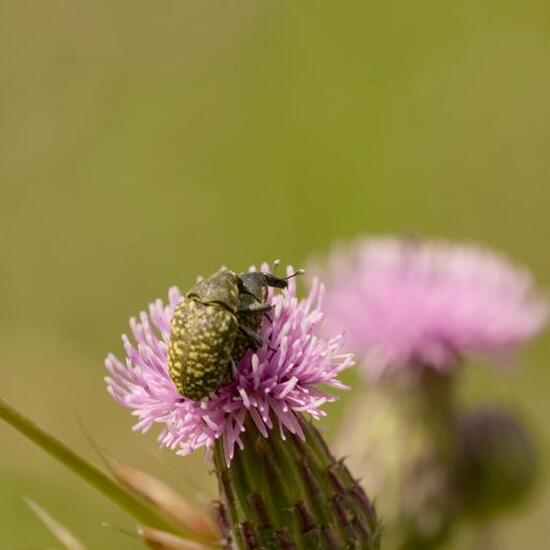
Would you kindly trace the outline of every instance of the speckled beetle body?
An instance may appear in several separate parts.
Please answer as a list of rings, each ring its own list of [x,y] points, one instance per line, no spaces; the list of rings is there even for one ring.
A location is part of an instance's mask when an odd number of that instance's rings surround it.
[[[220,386],[231,374],[231,365],[237,363],[250,347],[254,348],[262,345],[262,339],[255,333],[260,328],[263,316],[271,307],[267,302],[267,287],[285,288],[288,284],[286,278],[280,278],[270,273],[254,272],[237,274],[223,267],[212,276],[201,280],[187,292],[176,308],[172,320],[168,359],[169,374],[178,390],[184,397],[193,400],[199,400],[217,390]]]

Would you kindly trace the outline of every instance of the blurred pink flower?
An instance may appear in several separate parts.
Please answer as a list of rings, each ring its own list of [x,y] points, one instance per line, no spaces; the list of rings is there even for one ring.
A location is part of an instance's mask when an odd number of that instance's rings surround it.
[[[122,336],[127,357],[124,363],[111,354],[106,358],[106,366],[110,373],[106,380],[108,390],[117,402],[128,407],[139,420],[133,429],[145,432],[155,423],[163,424],[164,428],[159,436],[159,442],[183,455],[203,446],[210,455],[215,440],[222,438],[226,462],[231,462],[236,444],[242,448],[241,434],[244,430],[245,421],[249,417],[262,435],[266,437],[276,425],[284,438],[285,430],[304,438],[297,416],[305,412],[315,419],[325,415],[321,406],[336,399],[316,386],[321,384],[342,389],[347,388],[338,379],[339,373],[353,363],[351,354],[339,354],[342,342],[342,335],[329,339],[316,335],[323,316],[320,309],[322,286],[315,280],[307,299],[297,300],[294,280],[290,280],[288,288],[280,292],[269,291],[268,300],[274,307],[262,324],[260,335],[266,344],[255,352],[249,351],[238,364],[236,377],[210,396],[198,401],[187,400],[179,394],[167,371],[167,348],[170,336],[170,323],[175,308],[181,298],[181,292],[175,287],[170,289],[168,306],[158,300],[149,306],[149,312],[140,314],[139,321],[134,318],[130,320],[133,338]]]
[[[458,245],[436,240],[420,241],[383,237],[361,239],[347,247],[341,247],[332,254],[325,268],[314,267],[312,271],[322,274],[327,286],[324,308],[329,329],[344,330],[350,347],[363,354],[366,372],[374,377],[416,366],[429,366],[443,372],[451,370],[460,357],[507,359],[517,348],[542,329],[548,317],[548,303],[534,292],[531,274],[525,269],[513,265],[503,256],[475,245]]]

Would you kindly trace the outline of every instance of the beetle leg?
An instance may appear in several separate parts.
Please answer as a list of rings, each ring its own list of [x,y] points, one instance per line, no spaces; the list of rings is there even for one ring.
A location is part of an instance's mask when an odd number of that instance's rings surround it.
[[[244,306],[238,310],[239,313],[248,312],[267,312],[271,310],[273,308],[270,304],[258,302],[255,302],[248,305]]]
[[[263,345],[263,341],[261,337],[255,332],[245,325],[239,325],[239,329],[254,345],[257,349]]]
[[[237,372],[238,374],[237,367],[237,366],[233,358],[230,358],[230,362],[231,378],[234,379],[237,377]]]
[[[237,311],[240,313],[246,313],[263,312],[270,323],[272,323],[272,320],[268,313],[273,307],[272,305],[264,303],[259,302],[255,302],[246,306],[244,306]]]

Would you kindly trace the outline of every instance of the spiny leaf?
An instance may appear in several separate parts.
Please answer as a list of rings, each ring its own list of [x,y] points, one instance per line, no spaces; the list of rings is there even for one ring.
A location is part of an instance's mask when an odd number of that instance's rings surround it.
[[[138,528],[138,534],[149,547],[158,550],[207,550],[211,547],[190,540],[182,538],[171,533],[150,528],[150,527],[140,525]]]
[[[199,509],[190,503],[165,483],[151,475],[122,463],[99,441],[88,431],[79,418],[79,424],[87,438],[111,473],[120,484],[142,500],[150,504],[153,509],[179,526],[179,533],[185,536],[205,542],[212,543],[220,541],[221,535],[213,519],[205,512]]]
[[[148,502],[156,509],[174,521],[184,529],[202,540],[210,542],[218,541],[221,536],[214,523],[209,517],[187,501],[163,482],[150,475],[125,465],[112,464],[112,471],[117,480],[136,494]]]

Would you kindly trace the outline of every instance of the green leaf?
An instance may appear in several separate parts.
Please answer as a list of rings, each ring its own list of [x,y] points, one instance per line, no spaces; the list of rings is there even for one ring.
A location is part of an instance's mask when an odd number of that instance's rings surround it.
[[[118,505],[140,522],[162,530],[189,536],[190,535],[177,528],[173,524],[117,483],[102,471],[76,453],[56,438],[43,430],[0,398],[0,417],[17,430],[28,438],[45,451],[94,487],[112,501]]]

